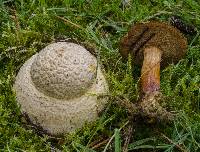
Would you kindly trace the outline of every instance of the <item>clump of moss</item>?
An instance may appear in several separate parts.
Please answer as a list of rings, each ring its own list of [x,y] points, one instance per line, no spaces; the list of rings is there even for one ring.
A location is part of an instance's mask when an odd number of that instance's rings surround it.
[[[91,150],[98,151],[103,151],[108,143],[108,151],[114,151],[115,147],[113,140],[109,144],[107,139],[109,139],[113,136],[115,128],[122,128],[120,132],[122,148],[126,136],[122,136],[127,126],[123,127],[128,119],[127,110],[113,104],[101,115],[101,119],[92,126],[88,126],[72,135],[73,137],[67,136],[61,139],[53,139],[49,136],[38,135],[38,133],[33,131],[29,125],[25,127],[18,108],[16,108],[15,94],[12,90],[12,86],[17,72],[25,61],[50,43],[59,39],[74,38],[97,48],[98,60],[104,65],[109,83],[112,98],[109,100],[113,103],[118,100],[125,99],[135,102],[138,97],[138,92],[137,88],[139,77],[139,69],[136,65],[132,66],[129,61],[127,64],[122,61],[118,52],[119,40],[127,31],[132,22],[146,21],[153,18],[159,20],[166,21],[171,14],[174,13],[180,16],[185,20],[192,23],[199,28],[200,21],[194,17],[200,15],[199,10],[199,2],[188,0],[176,2],[174,1],[131,1],[130,5],[121,8],[121,0],[105,1],[106,0],[86,1],[29,1],[17,1],[10,1],[0,2],[0,35],[0,116],[0,149],[4,151],[49,151],[58,148],[64,151],[87,151]],[[164,139],[160,140],[161,135],[156,135],[152,127],[144,124],[140,124],[137,130],[137,134],[133,134],[129,144],[134,150],[143,151],[148,147],[150,148],[145,151],[159,150],[176,151],[175,143],[179,143],[186,146],[187,150],[198,151],[199,143],[199,115],[199,82],[200,60],[199,45],[200,41],[198,31],[196,37],[189,37],[189,48],[186,57],[176,65],[171,65],[161,72],[161,86],[163,94],[169,97],[169,103],[172,109],[186,112],[184,119],[179,119],[170,126],[157,127],[171,139],[174,143],[170,143]],[[93,148],[87,145],[93,144],[100,138],[107,140],[97,148]],[[135,148],[133,144],[138,145],[138,141],[141,144]],[[59,19],[55,16],[63,17],[64,19]],[[153,141],[148,137],[154,137]],[[157,143],[158,147],[154,147]]]

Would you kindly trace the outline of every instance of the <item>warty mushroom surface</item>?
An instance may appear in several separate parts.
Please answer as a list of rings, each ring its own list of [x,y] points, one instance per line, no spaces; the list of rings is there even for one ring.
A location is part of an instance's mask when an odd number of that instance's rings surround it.
[[[32,123],[40,126],[48,133],[52,135],[56,135],[73,132],[78,128],[81,128],[85,123],[94,121],[98,118],[98,114],[104,107],[107,101],[106,97],[98,99],[98,95],[100,95],[108,92],[108,86],[95,56],[94,56],[83,47],[75,43],[63,42],[57,42],[49,45],[26,61],[19,71],[14,84],[14,89],[16,92],[17,101],[21,107],[21,111],[29,117]]]

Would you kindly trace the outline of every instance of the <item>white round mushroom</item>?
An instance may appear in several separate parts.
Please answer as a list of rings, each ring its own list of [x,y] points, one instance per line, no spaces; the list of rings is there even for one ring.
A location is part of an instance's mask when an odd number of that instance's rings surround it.
[[[102,110],[106,103],[106,98],[97,99],[98,95],[108,92],[108,87],[105,79],[95,57],[83,47],[77,44],[65,42],[59,42],[51,44],[35,55],[30,58],[21,68],[16,78],[14,89],[16,93],[17,102],[20,104],[22,112],[27,114],[33,124],[41,126],[44,130],[53,135],[71,132],[81,127],[86,123],[92,122],[98,118],[98,112]]]

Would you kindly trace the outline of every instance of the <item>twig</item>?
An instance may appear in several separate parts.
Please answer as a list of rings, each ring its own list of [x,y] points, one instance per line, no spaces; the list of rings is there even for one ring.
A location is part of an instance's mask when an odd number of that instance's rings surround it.
[[[107,139],[106,139],[100,142],[95,145],[94,145],[90,148],[94,149],[98,148],[102,145],[103,145],[109,141],[111,139],[109,138]]]
[[[92,142],[87,146],[90,147],[90,148],[94,146],[103,140],[105,139],[101,136],[99,136],[98,139]]]
[[[132,135],[133,131],[133,127],[131,122],[128,127],[128,130],[125,135],[126,135],[125,140],[123,147],[122,152],[128,152],[128,145],[130,142]]]

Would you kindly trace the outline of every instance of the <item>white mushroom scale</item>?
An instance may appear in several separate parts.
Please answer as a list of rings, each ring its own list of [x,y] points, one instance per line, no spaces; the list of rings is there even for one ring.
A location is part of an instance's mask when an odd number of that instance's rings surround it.
[[[22,113],[26,113],[30,119],[32,123],[41,126],[48,134],[57,135],[72,132],[81,127],[86,123],[93,122],[98,118],[98,114],[104,107],[107,101],[107,98],[98,98],[98,95],[103,94],[108,92],[108,86],[95,56],[94,56],[86,49],[78,44],[66,42],[57,42],[49,45],[26,61],[19,71],[14,84],[14,89],[16,93],[17,101],[21,107]]]

